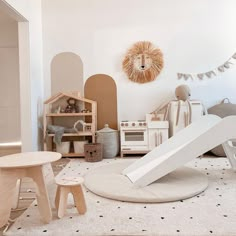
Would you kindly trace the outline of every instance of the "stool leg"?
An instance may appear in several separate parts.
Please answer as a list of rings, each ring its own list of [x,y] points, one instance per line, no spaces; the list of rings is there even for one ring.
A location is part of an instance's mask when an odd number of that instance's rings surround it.
[[[60,186],[60,190],[59,194],[60,192],[59,199],[58,215],[58,218],[62,218],[64,215],[66,211],[67,203],[68,193],[69,195],[70,189],[68,187]]]
[[[75,204],[76,204],[77,211],[81,214],[84,214],[86,211],[86,205],[84,196],[83,191],[81,185],[75,187],[71,187],[71,192],[73,196]]]
[[[21,179],[18,179],[16,185],[15,191],[13,204],[12,209],[17,209],[19,202],[20,193],[21,183]]]
[[[58,211],[59,206],[60,192],[60,186],[57,186],[56,194],[55,201],[55,207]]]

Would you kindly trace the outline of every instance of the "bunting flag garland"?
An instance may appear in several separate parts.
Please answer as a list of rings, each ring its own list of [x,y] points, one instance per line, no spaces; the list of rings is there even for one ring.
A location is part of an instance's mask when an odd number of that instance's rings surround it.
[[[229,70],[232,65],[236,64],[236,53],[234,53],[228,60],[221,65],[212,70],[202,73],[195,74],[191,73],[177,73],[177,78],[179,79],[183,79],[185,80],[197,78],[197,79],[202,80],[206,77],[207,78],[211,78],[215,76],[217,76],[217,74],[225,72],[228,68]]]

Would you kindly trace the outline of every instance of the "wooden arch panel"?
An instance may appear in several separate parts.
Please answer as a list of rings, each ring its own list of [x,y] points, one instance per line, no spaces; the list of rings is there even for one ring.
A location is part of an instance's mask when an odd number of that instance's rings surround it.
[[[105,74],[97,74],[88,78],[85,84],[84,93],[85,97],[92,100],[97,101],[97,126],[98,130],[104,128],[104,124],[108,124],[110,128],[115,129],[117,130],[118,126],[117,115],[117,91],[116,84],[112,77],[109,76]]]

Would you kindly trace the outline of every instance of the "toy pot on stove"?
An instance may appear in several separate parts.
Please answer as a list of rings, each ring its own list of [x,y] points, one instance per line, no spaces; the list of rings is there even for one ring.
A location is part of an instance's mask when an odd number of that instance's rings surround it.
[[[97,143],[102,143],[103,145],[103,158],[112,158],[118,155],[119,151],[119,136],[118,131],[110,128],[108,124],[105,124],[104,128],[96,132],[96,139]]]

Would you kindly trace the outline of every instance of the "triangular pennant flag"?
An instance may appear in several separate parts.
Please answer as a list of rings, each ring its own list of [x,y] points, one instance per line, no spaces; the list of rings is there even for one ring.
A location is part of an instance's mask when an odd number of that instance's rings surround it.
[[[193,74],[193,76],[192,74],[193,80],[198,79],[199,79],[198,75],[197,74]]]
[[[193,81],[193,75],[191,74],[189,74],[189,79],[190,77]]]
[[[179,73],[177,73],[178,80],[179,78],[180,80],[183,76],[183,74]]]
[[[214,74],[216,77],[219,73],[219,72],[216,67],[213,71],[212,69],[212,71]]]
[[[231,57],[228,61],[229,63],[233,65],[236,64],[236,60],[235,60],[232,58]]]
[[[204,75],[202,72],[201,74],[197,74],[197,76],[201,81],[203,79]]]
[[[189,74],[183,74],[185,80],[186,80],[191,76]]]
[[[209,78],[211,78],[211,72],[206,72],[205,75]]]
[[[228,61],[226,62],[225,62],[223,66],[227,69],[231,68],[230,67],[230,63]]]
[[[225,71],[224,65],[218,67],[218,71],[223,72]]]
[[[211,77],[216,75],[217,74],[213,71],[210,71],[205,73],[208,78],[212,78]]]

